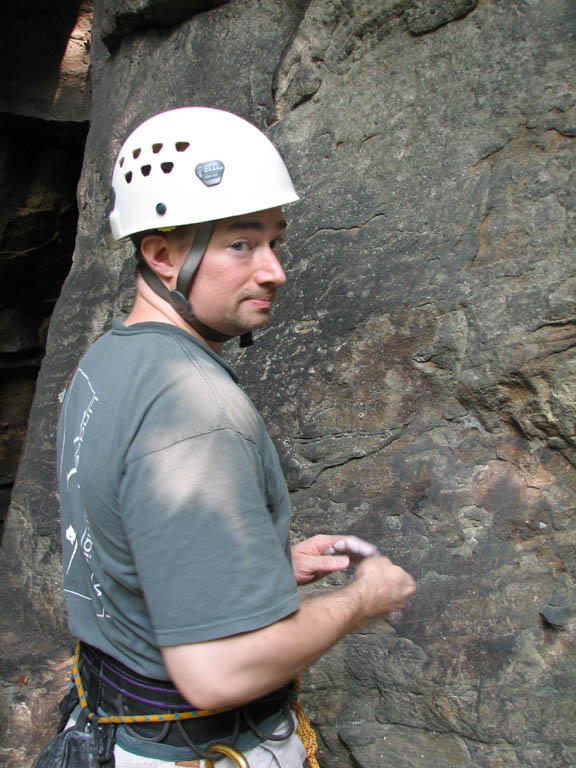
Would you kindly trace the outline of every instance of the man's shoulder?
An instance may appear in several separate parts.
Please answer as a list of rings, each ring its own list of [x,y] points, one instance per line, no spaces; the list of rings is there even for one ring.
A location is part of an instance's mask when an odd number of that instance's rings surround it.
[[[106,368],[108,375],[113,375],[117,368],[124,380],[138,372],[148,381],[174,374],[177,370],[177,364],[188,365],[200,371],[205,370],[218,374],[222,374],[236,382],[237,378],[232,368],[222,359],[189,334],[174,326],[159,322],[140,323],[129,326],[123,326],[119,317],[110,329],[95,341],[87,350],[79,363],[79,367]],[[188,368],[189,375],[194,373]]]
[[[122,318],[116,318],[109,332],[102,337],[103,344],[115,344],[122,354],[133,354],[139,357],[169,360],[183,356],[192,361],[197,365],[224,372],[237,383],[237,377],[234,371],[226,361],[210,349],[192,334],[171,324],[158,322],[143,322],[127,326],[122,323]]]
[[[114,329],[103,338],[101,350],[94,349],[95,356],[92,362],[100,365],[107,359],[111,361],[109,366],[108,387],[116,390],[115,397],[125,400],[126,409],[139,424],[139,431],[156,445],[166,442],[171,443],[220,430],[230,430],[254,442],[261,442],[263,425],[260,417],[252,402],[238,384],[236,375],[229,364],[185,331],[157,323],[149,323]]]

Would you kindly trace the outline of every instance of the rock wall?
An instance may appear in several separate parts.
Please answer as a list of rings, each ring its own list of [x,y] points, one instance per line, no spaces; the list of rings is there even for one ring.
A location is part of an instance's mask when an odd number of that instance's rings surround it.
[[[78,216],[76,188],[80,174],[91,98],[88,79],[89,43],[92,9],[90,0],[53,0],[48,15],[46,0],[24,0],[20,4],[0,9],[0,206],[0,537],[20,454],[40,363],[43,355],[48,322],[62,284],[70,269]]]
[[[7,528],[2,570],[2,640],[7,652],[4,750],[19,767],[52,725],[46,702],[63,683],[69,651],[60,585],[53,440],[59,402],[79,355],[132,300],[130,248],[110,245],[105,225],[108,185],[115,154],[129,129],[159,110],[187,103],[235,110],[267,131],[285,156],[303,200],[290,207],[286,264],[289,280],[271,326],[260,333],[256,347],[226,352],[261,411],[279,448],[293,496],[295,538],[322,531],[352,532],[370,539],[418,578],[419,590],[406,610],[344,640],[303,679],[303,696],[318,731],[322,768],[568,768],[576,764],[574,647],[575,373],[574,154],[576,126],[574,79],[576,6],[569,0],[242,0],[200,4],[99,0],[92,39],[94,101],[79,197],[81,207],[75,263],[56,306]],[[25,725],[32,735],[17,743]]]
[[[0,543],[41,361],[44,355],[49,321],[63,282],[71,267],[78,214],[76,189],[80,175],[91,99],[88,73],[92,6],[90,0],[23,0],[17,4],[3,4],[0,13],[0,251]],[[11,530],[0,554],[0,633],[0,765],[28,767],[39,743],[46,740],[53,729],[54,703],[70,671],[64,666],[60,674],[46,663],[53,656],[54,644],[44,644],[46,605],[31,600],[30,585],[41,596],[46,580],[58,583],[57,561],[53,555],[45,556],[43,526],[35,524],[29,539],[27,521],[11,514]],[[25,480],[28,491],[35,489],[25,516],[34,516],[53,485],[53,440],[41,434]]]

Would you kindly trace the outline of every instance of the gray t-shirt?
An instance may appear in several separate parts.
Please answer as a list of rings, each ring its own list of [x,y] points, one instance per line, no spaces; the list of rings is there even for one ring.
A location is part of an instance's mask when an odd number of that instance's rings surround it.
[[[58,436],[58,464],[62,525],[64,582],[72,634],[108,653],[143,675],[167,680],[159,647],[208,640],[262,628],[298,610],[299,602],[289,551],[289,496],[275,448],[255,407],[238,385],[234,372],[224,361],[187,332],[163,323],[144,323],[124,327],[121,317],[85,354],[68,389],[61,412]]]

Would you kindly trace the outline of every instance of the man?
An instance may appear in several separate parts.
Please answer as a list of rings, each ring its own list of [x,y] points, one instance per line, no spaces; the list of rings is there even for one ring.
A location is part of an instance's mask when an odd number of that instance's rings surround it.
[[[293,732],[293,680],[345,634],[402,605],[415,588],[411,577],[366,543],[353,537],[321,535],[289,547],[289,498],[276,453],[256,408],[238,386],[234,372],[220,356],[224,342],[239,335],[242,344],[251,344],[251,331],[267,324],[275,295],[286,279],[279,257],[286,221],[281,207],[298,199],[278,151],[261,132],[241,118],[219,110],[194,107],[163,112],[137,127],[122,147],[114,170],[111,227],[115,239],[131,236],[138,249],[137,295],[132,310],[87,351],[68,389],[59,424],[59,465],[65,585],[71,632],[81,641],[76,679],[81,699],[72,720],[90,717],[102,761],[115,755],[116,765],[202,765],[215,741],[245,752],[251,766],[302,766],[305,756],[301,741]],[[354,580],[344,588],[300,602],[296,587],[354,563]],[[120,725],[95,727],[98,716],[119,715]],[[136,725],[126,720],[138,714],[161,722]],[[200,718],[197,710],[216,710]]]

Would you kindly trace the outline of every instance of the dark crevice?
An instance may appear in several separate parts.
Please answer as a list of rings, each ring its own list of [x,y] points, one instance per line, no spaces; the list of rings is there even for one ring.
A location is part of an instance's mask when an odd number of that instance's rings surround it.
[[[2,180],[0,191],[0,448],[0,542],[19,460],[26,433],[28,416],[35,390],[36,380],[44,354],[46,337],[51,315],[72,262],[78,217],[76,190],[80,176],[88,127],[86,122],[60,122],[0,113],[0,173]]]

